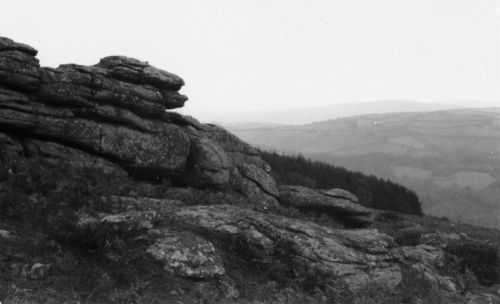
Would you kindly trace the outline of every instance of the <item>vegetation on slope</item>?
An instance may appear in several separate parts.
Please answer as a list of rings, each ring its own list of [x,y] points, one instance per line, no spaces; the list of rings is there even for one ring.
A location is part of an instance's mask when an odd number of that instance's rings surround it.
[[[340,188],[345,189],[355,194],[360,199],[360,203],[368,207],[378,209],[395,211],[407,214],[423,215],[420,202],[416,194],[412,191],[398,184],[372,176],[368,176],[358,172],[354,172],[322,162],[309,160],[301,155],[293,156],[282,155],[275,152],[260,151],[261,155],[271,166],[273,176],[279,184],[301,185],[313,188],[329,189],[330,188]]]
[[[415,303],[412,299],[420,299],[425,303],[464,303],[464,295],[443,293],[432,289],[424,282],[411,274],[411,268],[403,269],[405,275],[401,284],[396,290],[389,292],[375,286],[351,295],[346,289],[320,289],[324,277],[317,273],[295,279],[277,266],[263,270],[239,252],[235,244],[224,246],[223,256],[228,275],[239,292],[239,299],[227,299],[217,291],[222,283],[218,281],[198,281],[177,277],[164,271],[160,265],[143,254],[145,241],[132,235],[114,235],[111,243],[104,230],[100,239],[92,235],[82,235],[67,225],[76,210],[85,210],[92,213],[106,211],[110,206],[99,204],[99,197],[111,195],[132,195],[161,197],[168,186],[161,184],[143,188],[135,181],[126,177],[110,175],[95,169],[74,169],[64,164],[49,164],[36,160],[19,160],[0,162],[0,230],[9,231],[10,237],[0,237],[0,301],[7,303],[172,303],[179,301],[186,303],[280,303],[284,304],[305,303]],[[395,236],[402,227],[420,225],[427,231],[465,232],[472,237],[498,243],[499,231],[463,225],[459,225],[440,219],[385,212],[376,221],[373,227]],[[455,246],[449,250],[458,258],[450,268],[454,271],[465,271],[470,268],[477,276],[480,283],[498,284],[498,258],[482,259],[491,256],[492,248]],[[472,292],[481,291],[490,292],[498,287],[483,288],[472,278],[466,290]],[[50,266],[46,273],[33,273],[29,270],[37,264]]]

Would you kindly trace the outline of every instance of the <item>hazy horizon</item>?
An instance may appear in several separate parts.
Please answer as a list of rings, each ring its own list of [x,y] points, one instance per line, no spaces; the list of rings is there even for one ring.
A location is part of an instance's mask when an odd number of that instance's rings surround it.
[[[253,111],[244,111],[235,109],[204,111],[198,111],[195,116],[199,120],[206,123],[214,123],[229,126],[260,124],[269,125],[301,125],[335,119],[349,117],[377,114],[419,112],[430,112],[448,110],[467,110],[482,109],[486,110],[495,109],[500,110],[500,107],[496,105],[482,105],[477,103],[473,106],[466,103],[449,104],[445,103],[428,103],[409,100],[376,100],[378,101],[355,102],[313,106],[298,108],[257,110]],[[194,115],[185,109],[177,109],[178,112],[188,115]]]
[[[182,112],[194,116],[209,112],[267,111],[396,99],[472,107],[500,107],[500,1],[488,0],[477,2],[462,0],[450,1],[442,0],[320,1],[277,1],[267,2],[245,1],[187,1],[168,3],[157,1],[87,1],[83,2],[19,0],[5,3],[0,21],[1,35],[31,45],[39,50],[38,58],[44,66],[56,66],[63,63],[94,64],[104,56],[120,54],[140,59],[181,76],[187,83],[181,92],[190,98]]]

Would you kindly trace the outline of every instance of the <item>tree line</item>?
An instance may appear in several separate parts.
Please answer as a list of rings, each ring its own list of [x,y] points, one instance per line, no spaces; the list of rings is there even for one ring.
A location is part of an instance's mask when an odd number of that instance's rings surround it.
[[[390,181],[378,178],[374,176],[352,171],[323,162],[310,160],[299,154],[294,156],[279,154],[275,152],[260,151],[262,158],[269,163],[272,169],[272,174],[278,184],[299,185],[320,189],[341,188],[350,191],[358,197],[362,205],[372,208],[399,212],[407,214],[423,215],[421,204],[416,193],[400,185]]]

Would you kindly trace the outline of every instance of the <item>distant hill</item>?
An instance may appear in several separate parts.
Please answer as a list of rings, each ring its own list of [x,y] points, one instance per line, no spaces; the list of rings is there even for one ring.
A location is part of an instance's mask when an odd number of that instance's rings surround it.
[[[416,191],[421,201],[425,213],[448,217],[454,220],[487,226],[500,227],[500,136],[500,108],[468,109],[438,111],[425,113],[406,113],[367,115],[338,119],[298,126],[291,126],[256,128],[228,128],[242,139],[250,143],[267,149],[294,154],[301,153],[306,156],[340,166],[389,179]]]
[[[309,107],[272,111],[258,111],[254,112],[232,111],[228,111],[224,112],[219,109],[213,112],[196,113],[196,117],[206,122],[213,122],[223,124],[229,124],[237,126],[257,123],[261,124],[286,125],[293,125],[309,123],[331,119],[369,114],[394,113],[397,112],[427,112],[460,108],[460,106],[440,104],[438,103],[427,103],[405,100],[384,100],[378,101],[352,103],[344,103],[333,105]]]

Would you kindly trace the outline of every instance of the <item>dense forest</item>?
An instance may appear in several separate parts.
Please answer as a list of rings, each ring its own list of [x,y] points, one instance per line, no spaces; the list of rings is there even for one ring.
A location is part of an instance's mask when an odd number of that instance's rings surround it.
[[[339,188],[345,189],[355,194],[359,199],[361,204],[371,208],[401,212],[401,213],[423,215],[420,202],[416,194],[412,191],[398,184],[372,176],[368,176],[359,172],[352,172],[340,167],[333,166],[324,162],[314,161],[307,159],[301,155],[294,156],[282,155],[275,152],[260,151],[262,158],[266,160],[271,166],[273,176],[279,184],[301,185],[309,187],[322,189]]]

